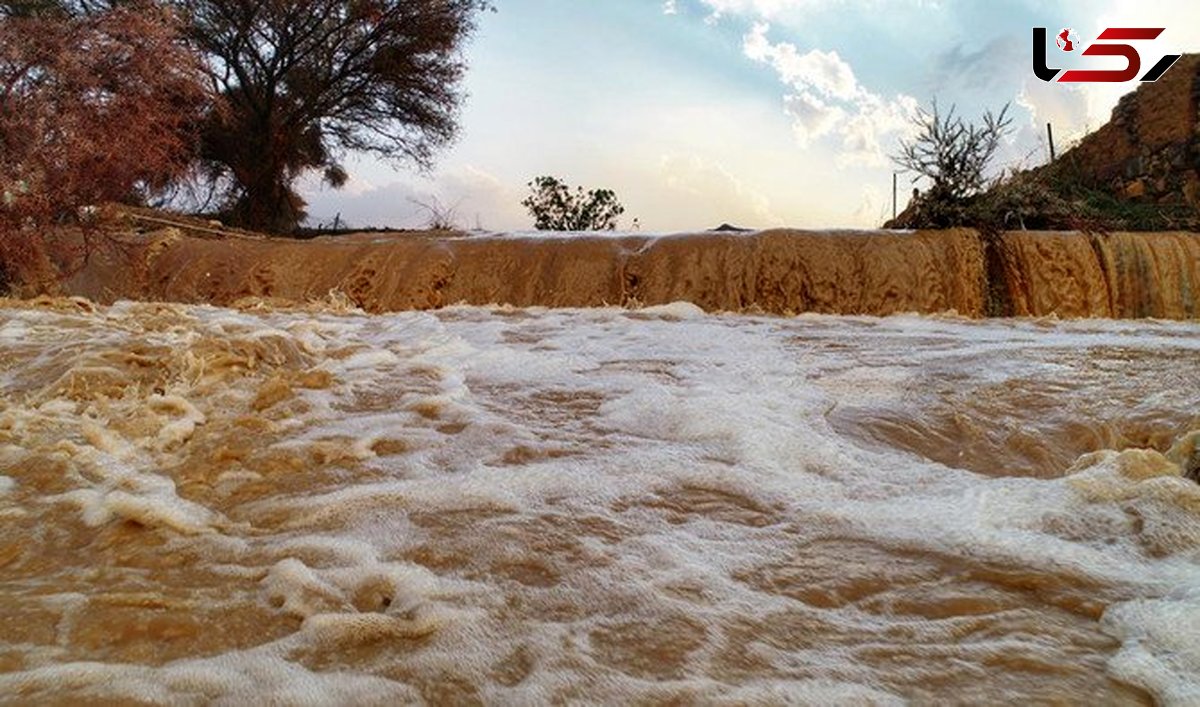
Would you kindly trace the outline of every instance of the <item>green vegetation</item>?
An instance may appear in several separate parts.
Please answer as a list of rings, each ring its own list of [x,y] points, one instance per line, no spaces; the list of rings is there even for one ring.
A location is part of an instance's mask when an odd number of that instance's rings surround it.
[[[532,194],[522,202],[533,217],[537,230],[575,231],[612,230],[616,228],[618,218],[625,210],[618,200],[615,192],[605,189],[584,191],[583,187],[577,187],[574,192],[563,182],[554,177],[542,176],[529,183]]]
[[[291,232],[304,217],[303,203],[292,185],[305,172],[320,171],[331,186],[341,187],[349,177],[339,161],[346,152],[363,152],[428,168],[436,151],[450,142],[457,132],[458,87],[465,68],[458,50],[474,27],[474,13],[488,5],[480,0],[294,0],[290,2],[263,2],[256,0],[208,0],[173,3],[185,19],[191,44],[204,56],[217,96],[201,132],[200,155],[205,174],[220,191],[228,220],[239,226],[281,233]]]

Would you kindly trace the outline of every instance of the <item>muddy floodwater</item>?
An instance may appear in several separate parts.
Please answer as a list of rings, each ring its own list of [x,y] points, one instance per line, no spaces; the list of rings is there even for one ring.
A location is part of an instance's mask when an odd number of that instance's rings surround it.
[[[977,320],[911,315],[884,317],[707,315],[686,303],[631,310],[454,307],[433,312],[367,314],[333,303],[291,309],[247,302],[235,308],[62,300],[0,303],[0,700],[17,702],[292,703],[334,702],[720,704],[971,703],[1200,704],[1200,485],[1184,477],[1200,467],[1200,323],[1156,321]]]

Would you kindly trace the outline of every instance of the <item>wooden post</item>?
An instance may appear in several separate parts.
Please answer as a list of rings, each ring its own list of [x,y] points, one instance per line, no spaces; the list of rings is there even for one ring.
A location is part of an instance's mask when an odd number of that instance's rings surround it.
[[[897,218],[898,192],[898,175],[894,171],[893,176],[893,214],[892,218],[893,222]]]
[[[1047,125],[1047,130],[1049,143],[1050,161],[1054,162],[1056,158],[1056,154],[1053,135],[1052,128],[1052,124],[1048,122]]]

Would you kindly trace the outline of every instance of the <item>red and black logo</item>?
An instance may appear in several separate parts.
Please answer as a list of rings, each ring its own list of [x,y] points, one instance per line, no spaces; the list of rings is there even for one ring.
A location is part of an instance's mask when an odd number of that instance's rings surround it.
[[[1135,47],[1124,42],[1155,40],[1166,28],[1107,28],[1099,36],[1096,42],[1086,47],[1081,54],[1085,56],[1117,56],[1126,58],[1127,66],[1124,70],[1066,70],[1050,68],[1047,62],[1047,29],[1033,27],[1033,70],[1038,79],[1049,82],[1078,83],[1092,82],[1097,83],[1125,82],[1134,80],[1142,70],[1141,56]],[[1155,82],[1173,65],[1180,59],[1181,55],[1166,55],[1138,80],[1142,82]],[[1074,52],[1079,42],[1072,29],[1064,29],[1055,36],[1056,43],[1063,52]]]

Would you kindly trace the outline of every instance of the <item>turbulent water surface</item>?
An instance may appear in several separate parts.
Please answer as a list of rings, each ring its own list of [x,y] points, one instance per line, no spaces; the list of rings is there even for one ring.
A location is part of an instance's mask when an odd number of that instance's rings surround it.
[[[771,703],[1003,701],[1196,704],[1200,697],[1200,486],[1182,477],[1198,465],[1200,325],[1193,323],[834,317],[707,316],[687,304],[637,311],[452,308],[430,313],[371,315],[334,306],[222,308],[58,300],[0,305],[0,695],[13,700],[469,702]]]
[[[369,312],[434,309],[453,304],[573,307],[662,305],[685,300],[711,312],[804,313],[883,316],[908,312],[931,314],[951,312],[970,317],[999,316],[1195,319],[1200,317],[1200,233],[1152,233],[1008,232],[986,236],[969,228],[934,231],[802,231],[783,229],[751,233],[617,234],[451,234],[443,233],[367,234],[310,240],[251,238],[208,239],[186,236],[174,228],[122,239],[126,246],[113,253],[96,253],[68,285],[69,292],[104,302],[125,298],[230,306],[245,297],[272,297],[304,302],[335,289]]]

